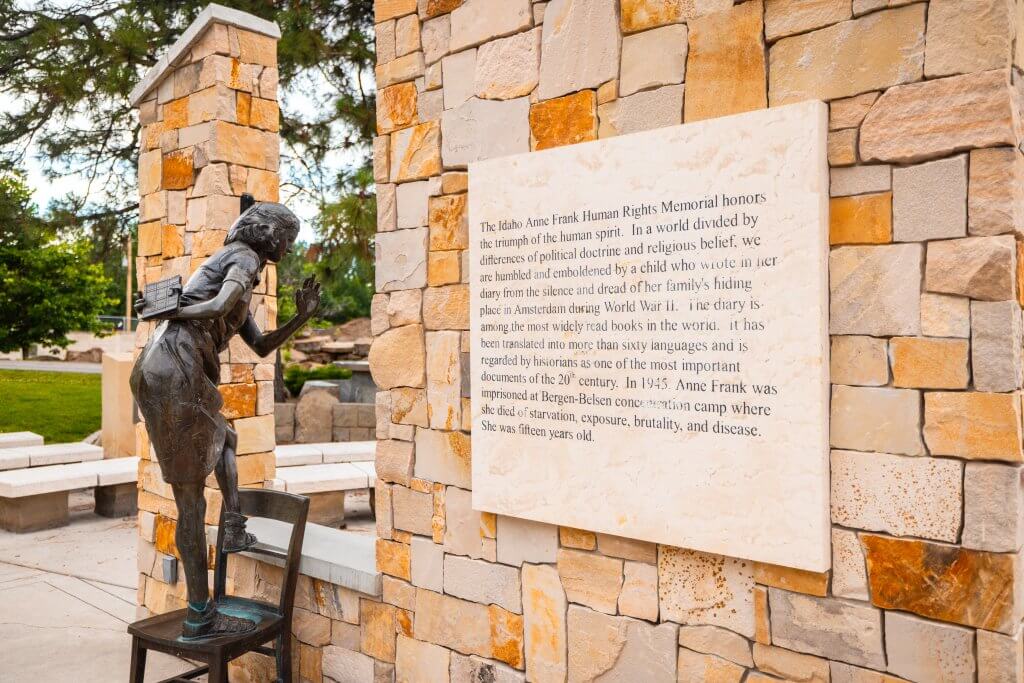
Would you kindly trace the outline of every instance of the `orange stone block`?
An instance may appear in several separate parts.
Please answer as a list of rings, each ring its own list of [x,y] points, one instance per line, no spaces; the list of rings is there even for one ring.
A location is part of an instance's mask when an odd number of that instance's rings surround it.
[[[258,64],[264,66],[273,67],[277,66],[277,40],[271,37],[229,26],[229,35],[232,31],[236,35],[239,49],[239,58],[241,62],[249,64]]]
[[[830,221],[829,240],[831,245],[852,244],[883,244],[892,242],[892,192],[831,198],[830,203]]]
[[[362,652],[382,661],[394,662],[396,651],[396,641],[398,624],[395,607],[388,604],[360,599],[360,625],[361,637],[360,648]]]
[[[176,524],[175,520],[161,514],[157,514],[154,529],[154,542],[157,550],[165,555],[169,555],[180,558],[180,556],[175,542]]]
[[[973,459],[984,459],[1022,462],[1022,444],[1020,396],[1015,394],[972,392],[927,392],[925,396],[924,425],[923,434],[931,455],[945,455]]]
[[[417,0],[374,0],[375,23],[379,23],[391,19],[413,13],[417,11]]]
[[[188,97],[184,97],[171,101],[163,105],[163,124],[165,130],[171,130],[186,127],[188,124]]]
[[[894,383],[896,387],[947,389],[966,389],[969,379],[968,363],[970,350],[968,340],[907,337],[896,337],[891,340],[892,363]]]
[[[224,401],[221,411],[225,418],[230,419],[253,416],[256,412],[257,384],[227,384],[219,386],[218,389]]]
[[[767,107],[767,83],[763,29],[763,8],[761,0],[751,0],[728,9],[689,21],[689,48],[686,72],[686,90],[684,100],[684,121],[688,122],[729,115]]]
[[[467,249],[469,245],[468,226],[468,194],[445,195],[428,198],[429,250],[446,250]]]
[[[771,632],[769,616],[768,597],[768,592],[766,588],[759,586],[755,586],[754,591],[755,636],[755,642],[766,645],[771,643]]]
[[[596,534],[588,531],[567,527],[559,527],[559,534],[560,544],[564,547],[574,548],[586,550],[592,550],[596,548]]]
[[[426,0],[425,6],[421,11],[421,15],[424,19],[428,19],[448,13],[461,6],[465,0]]]
[[[271,132],[278,132],[280,128],[280,112],[279,107],[276,101],[259,98],[251,98],[251,108],[249,125]]]
[[[596,110],[596,91],[585,90],[569,95],[531,105],[529,117],[533,150],[540,150],[597,139],[598,120]]]
[[[194,236],[192,247],[192,257],[204,257],[212,255],[216,250],[223,246],[227,232],[220,230],[205,230],[198,233]]]
[[[460,265],[461,259],[461,251],[436,251],[428,253],[427,285],[432,286],[438,286],[459,283],[461,279]]]
[[[162,258],[166,259],[179,257],[184,255],[184,246],[183,235],[184,229],[174,225],[162,225]]]
[[[418,120],[418,101],[417,90],[414,82],[406,82],[381,89],[378,94],[376,116],[378,134],[382,135],[416,124]]]
[[[252,105],[252,97],[249,93],[239,92],[236,95],[236,122],[240,125],[250,125],[250,121]]]
[[[1016,555],[982,552],[954,546],[911,539],[901,539],[863,534],[862,539],[865,555],[872,604],[881,608],[908,611],[928,618],[1011,634],[1021,619],[1017,596],[1021,586],[1017,586]]]
[[[699,15],[726,9],[732,6],[732,0],[621,0],[621,28],[625,34],[692,19]]]
[[[439,174],[442,168],[440,149],[440,124],[436,120],[415,126],[392,137],[392,149],[397,151],[393,160],[392,170],[395,175],[394,179],[399,182],[424,178]],[[402,146],[396,141],[402,136]]]
[[[278,173],[273,171],[268,171],[257,169],[249,169],[246,179],[245,186],[247,192],[253,195],[257,201],[266,201],[277,202],[279,199],[279,190],[280,182]]]
[[[522,615],[515,614],[495,605],[489,605],[488,609],[491,643],[491,657],[506,663],[515,668],[523,668],[523,657],[524,623]]]
[[[411,582],[411,559],[410,546],[399,542],[376,539],[376,560],[378,570],[385,574]]]
[[[754,579],[756,583],[791,591],[822,597],[826,596],[830,577],[829,572],[818,573],[759,562],[754,562]]]
[[[190,150],[172,152],[163,156],[162,165],[162,190],[183,190],[189,188],[193,183],[194,174],[192,152]]]

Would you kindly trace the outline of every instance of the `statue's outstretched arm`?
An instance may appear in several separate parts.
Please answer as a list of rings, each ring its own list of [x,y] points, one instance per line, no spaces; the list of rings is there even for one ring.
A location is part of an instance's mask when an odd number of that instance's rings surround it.
[[[265,333],[261,331],[250,313],[239,333],[242,338],[252,350],[262,357],[267,356],[282,345],[314,315],[320,304],[320,285],[311,277],[306,280],[300,289],[295,292],[295,300],[297,312],[293,318],[276,329]]]

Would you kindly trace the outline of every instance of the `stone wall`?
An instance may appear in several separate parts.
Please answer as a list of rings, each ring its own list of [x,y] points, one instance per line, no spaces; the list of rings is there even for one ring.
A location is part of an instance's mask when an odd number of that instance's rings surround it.
[[[276,25],[240,13],[207,8],[134,92],[141,128],[139,171],[138,287],[179,274],[184,281],[221,245],[240,208],[240,196],[244,191],[263,201],[278,200],[279,127]],[[240,486],[260,486],[274,475],[274,358],[258,358],[238,337],[221,356],[221,393],[224,399],[223,414],[231,420],[238,435],[238,471]],[[141,456],[139,476],[139,604],[157,613],[185,606],[184,571],[174,586],[164,581],[161,557],[178,555],[173,541],[177,514],[170,487],[163,481],[143,424],[137,425],[137,453]],[[276,268],[268,264],[252,299],[251,312],[262,330],[276,326]],[[218,523],[221,497],[212,474],[207,481],[207,524]],[[140,323],[136,338],[136,356],[154,331],[154,323]]]
[[[377,383],[378,569],[386,575],[370,656],[394,664],[401,681],[749,681],[1022,681],[1022,570],[1021,288],[1017,237],[1024,226],[1020,72],[1023,62],[1024,3],[1012,0],[745,0],[376,0],[378,105],[374,168],[378,191],[377,281],[370,362]],[[833,569],[822,575],[475,512],[470,505],[467,165],[475,161],[742,112],[811,98],[830,103],[832,401],[831,405]],[[372,681],[364,661],[363,674],[325,679]]]

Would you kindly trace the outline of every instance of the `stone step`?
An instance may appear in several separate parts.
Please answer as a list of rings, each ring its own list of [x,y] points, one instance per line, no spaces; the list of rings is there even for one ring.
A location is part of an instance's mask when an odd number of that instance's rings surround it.
[[[131,457],[12,470],[0,473],[0,498],[15,498],[101,486],[109,486],[136,481],[138,468],[138,457]]]
[[[42,446],[44,442],[43,437],[30,431],[21,431],[17,432],[0,432],[0,449],[34,446]]]
[[[333,463],[329,464],[314,464],[285,468],[277,471],[275,479],[267,483],[267,488],[299,494],[310,494],[328,492],[359,490],[373,487],[375,477],[371,478],[365,466],[373,463],[361,463],[365,467],[359,467],[353,463]]]
[[[275,450],[277,467],[288,467],[327,463],[340,463],[373,460],[375,456],[376,446],[376,441],[361,441],[357,442],[343,442],[279,445]]]
[[[30,446],[0,449],[0,471],[32,467],[38,467],[62,464],[89,462],[103,459],[103,451],[102,447],[80,442]]]

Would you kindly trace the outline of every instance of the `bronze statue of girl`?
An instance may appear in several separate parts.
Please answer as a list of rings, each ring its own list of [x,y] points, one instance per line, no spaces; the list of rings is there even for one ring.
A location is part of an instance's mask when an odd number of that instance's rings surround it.
[[[235,434],[220,412],[223,402],[217,387],[220,376],[219,356],[236,332],[260,357],[274,352],[316,312],[320,302],[320,285],[310,277],[295,294],[296,316],[278,329],[263,333],[248,310],[254,289],[267,262],[279,262],[293,245],[299,230],[299,219],[282,204],[257,202],[245,210],[228,231],[224,246],[203,263],[183,286],[178,310],[158,316],[162,321],[135,363],[130,383],[166,482],[171,485],[178,512],[175,540],[183,563],[188,593],[188,609],[182,635],[190,639],[252,630],[253,622],[220,613],[208,594],[204,480],[214,471],[225,507],[225,551],[241,552],[257,542],[245,529],[245,517],[239,513]],[[139,311],[145,303],[141,299],[135,303]]]

